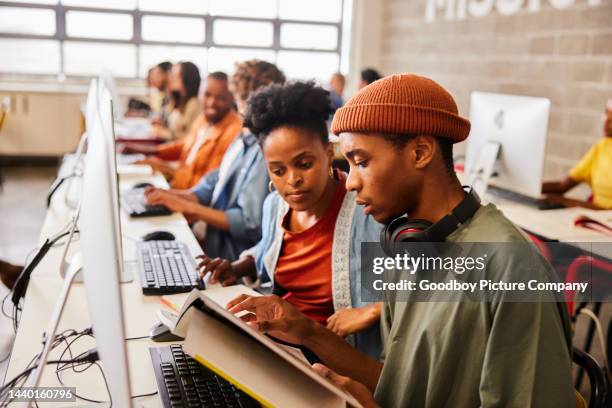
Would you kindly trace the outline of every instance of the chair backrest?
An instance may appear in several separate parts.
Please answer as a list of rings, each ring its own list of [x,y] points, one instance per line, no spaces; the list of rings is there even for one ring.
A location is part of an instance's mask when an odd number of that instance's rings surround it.
[[[589,408],[605,408],[608,394],[608,387],[603,369],[598,365],[596,361],[592,356],[585,352],[576,348],[573,348],[573,362],[584,369],[589,379],[590,389]]]

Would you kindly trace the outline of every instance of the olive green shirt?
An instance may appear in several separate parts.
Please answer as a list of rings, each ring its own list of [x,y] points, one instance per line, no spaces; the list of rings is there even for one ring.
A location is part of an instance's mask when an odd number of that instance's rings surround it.
[[[575,402],[571,377],[570,326],[565,306],[554,302],[528,303],[504,302],[498,298],[490,302],[395,302],[394,292],[386,292],[381,321],[384,365],[375,394],[376,401],[383,407],[555,407],[575,407]],[[463,225],[446,239],[450,242],[527,242],[527,238],[491,204],[480,208],[469,222]],[[523,255],[497,253],[488,263],[487,272],[498,277],[515,268],[533,267],[534,262],[544,270],[552,268],[532,245],[533,253]]]

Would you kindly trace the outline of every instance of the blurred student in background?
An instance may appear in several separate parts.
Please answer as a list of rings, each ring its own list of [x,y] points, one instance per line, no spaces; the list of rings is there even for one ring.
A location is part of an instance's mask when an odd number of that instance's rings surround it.
[[[338,72],[333,74],[330,80],[329,86],[330,90],[330,95],[331,105],[334,112],[344,104],[343,95],[345,87],[345,76]]]
[[[192,62],[180,62],[172,67],[171,73],[169,79],[169,102],[165,107],[163,115],[161,119],[153,121],[152,132],[154,136],[162,139],[169,140],[179,139],[186,135],[193,122],[201,113],[201,105],[198,99],[198,95],[201,79],[198,68]]]
[[[151,108],[151,112],[161,118],[163,112],[169,101],[169,80],[170,72],[172,68],[172,63],[165,61],[158,64],[150,70],[150,75],[148,76],[149,94],[149,104]]]
[[[381,78],[381,76],[375,69],[369,68],[365,68],[367,69],[362,70],[360,74],[360,81],[358,89],[361,89],[370,84]]]
[[[176,190],[150,189],[145,193],[149,204],[163,204],[171,210],[185,214],[190,221],[198,221],[194,228],[205,252],[210,256],[233,260],[237,259],[238,255],[258,242],[261,236],[262,208],[264,200],[268,192],[269,179],[263,157],[255,135],[244,129],[227,150],[218,169],[205,175],[196,186],[189,190]],[[236,65],[236,71],[230,79],[230,86],[240,113],[244,113],[248,99],[257,90],[270,83],[284,83],[286,77],[274,64],[259,60],[250,60]],[[204,225],[205,229],[198,226]]]
[[[581,206],[598,209],[612,209],[612,97],[606,104],[603,125],[603,136],[583,157],[570,171],[568,175],[564,180],[556,182],[544,182],[542,188],[542,193],[547,195],[549,201],[561,203],[566,206]],[[568,191],[582,182],[589,184],[593,194],[591,202],[570,199],[562,196]]]
[[[227,74],[221,72],[214,72],[208,75],[202,95],[203,111],[193,124],[187,136],[177,140],[158,145],[152,145],[137,143],[126,143],[123,147],[123,153],[141,153],[152,155],[138,164],[148,164],[154,169],[161,172],[170,180],[170,184],[173,189],[187,189],[195,186],[202,177],[219,166],[226,150],[242,129],[242,122],[240,117],[233,109],[233,96],[229,90]]]

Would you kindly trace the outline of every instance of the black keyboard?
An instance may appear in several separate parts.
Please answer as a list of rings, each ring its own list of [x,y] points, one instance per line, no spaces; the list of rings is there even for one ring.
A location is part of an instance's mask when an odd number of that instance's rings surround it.
[[[158,295],[189,292],[194,288],[205,289],[195,267],[195,260],[191,255],[189,250],[184,243],[176,241],[159,241],[144,241],[138,243],[139,270],[141,279],[141,286],[145,295]]]
[[[546,199],[539,199],[531,197],[512,191],[495,187],[490,186],[486,192],[490,194],[495,197],[505,200],[514,202],[528,206],[534,208],[541,210],[545,210],[554,209],[565,208],[562,204],[548,202]]]
[[[164,408],[219,407],[260,407],[259,403],[227,381],[185,354],[181,345],[172,345],[167,347],[149,348],[155,375],[159,394]]]
[[[121,205],[128,214],[133,217],[140,217],[163,216],[172,214],[172,212],[166,207],[162,205],[150,205],[145,201],[144,194],[144,189],[134,189],[130,190],[124,191],[121,194]]]

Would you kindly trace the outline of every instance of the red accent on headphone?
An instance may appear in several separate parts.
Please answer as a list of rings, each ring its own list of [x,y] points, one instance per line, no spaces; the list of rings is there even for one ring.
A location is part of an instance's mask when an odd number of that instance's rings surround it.
[[[405,233],[420,232],[424,231],[424,229],[422,228],[409,227],[409,228],[402,229],[396,236],[399,236]]]

